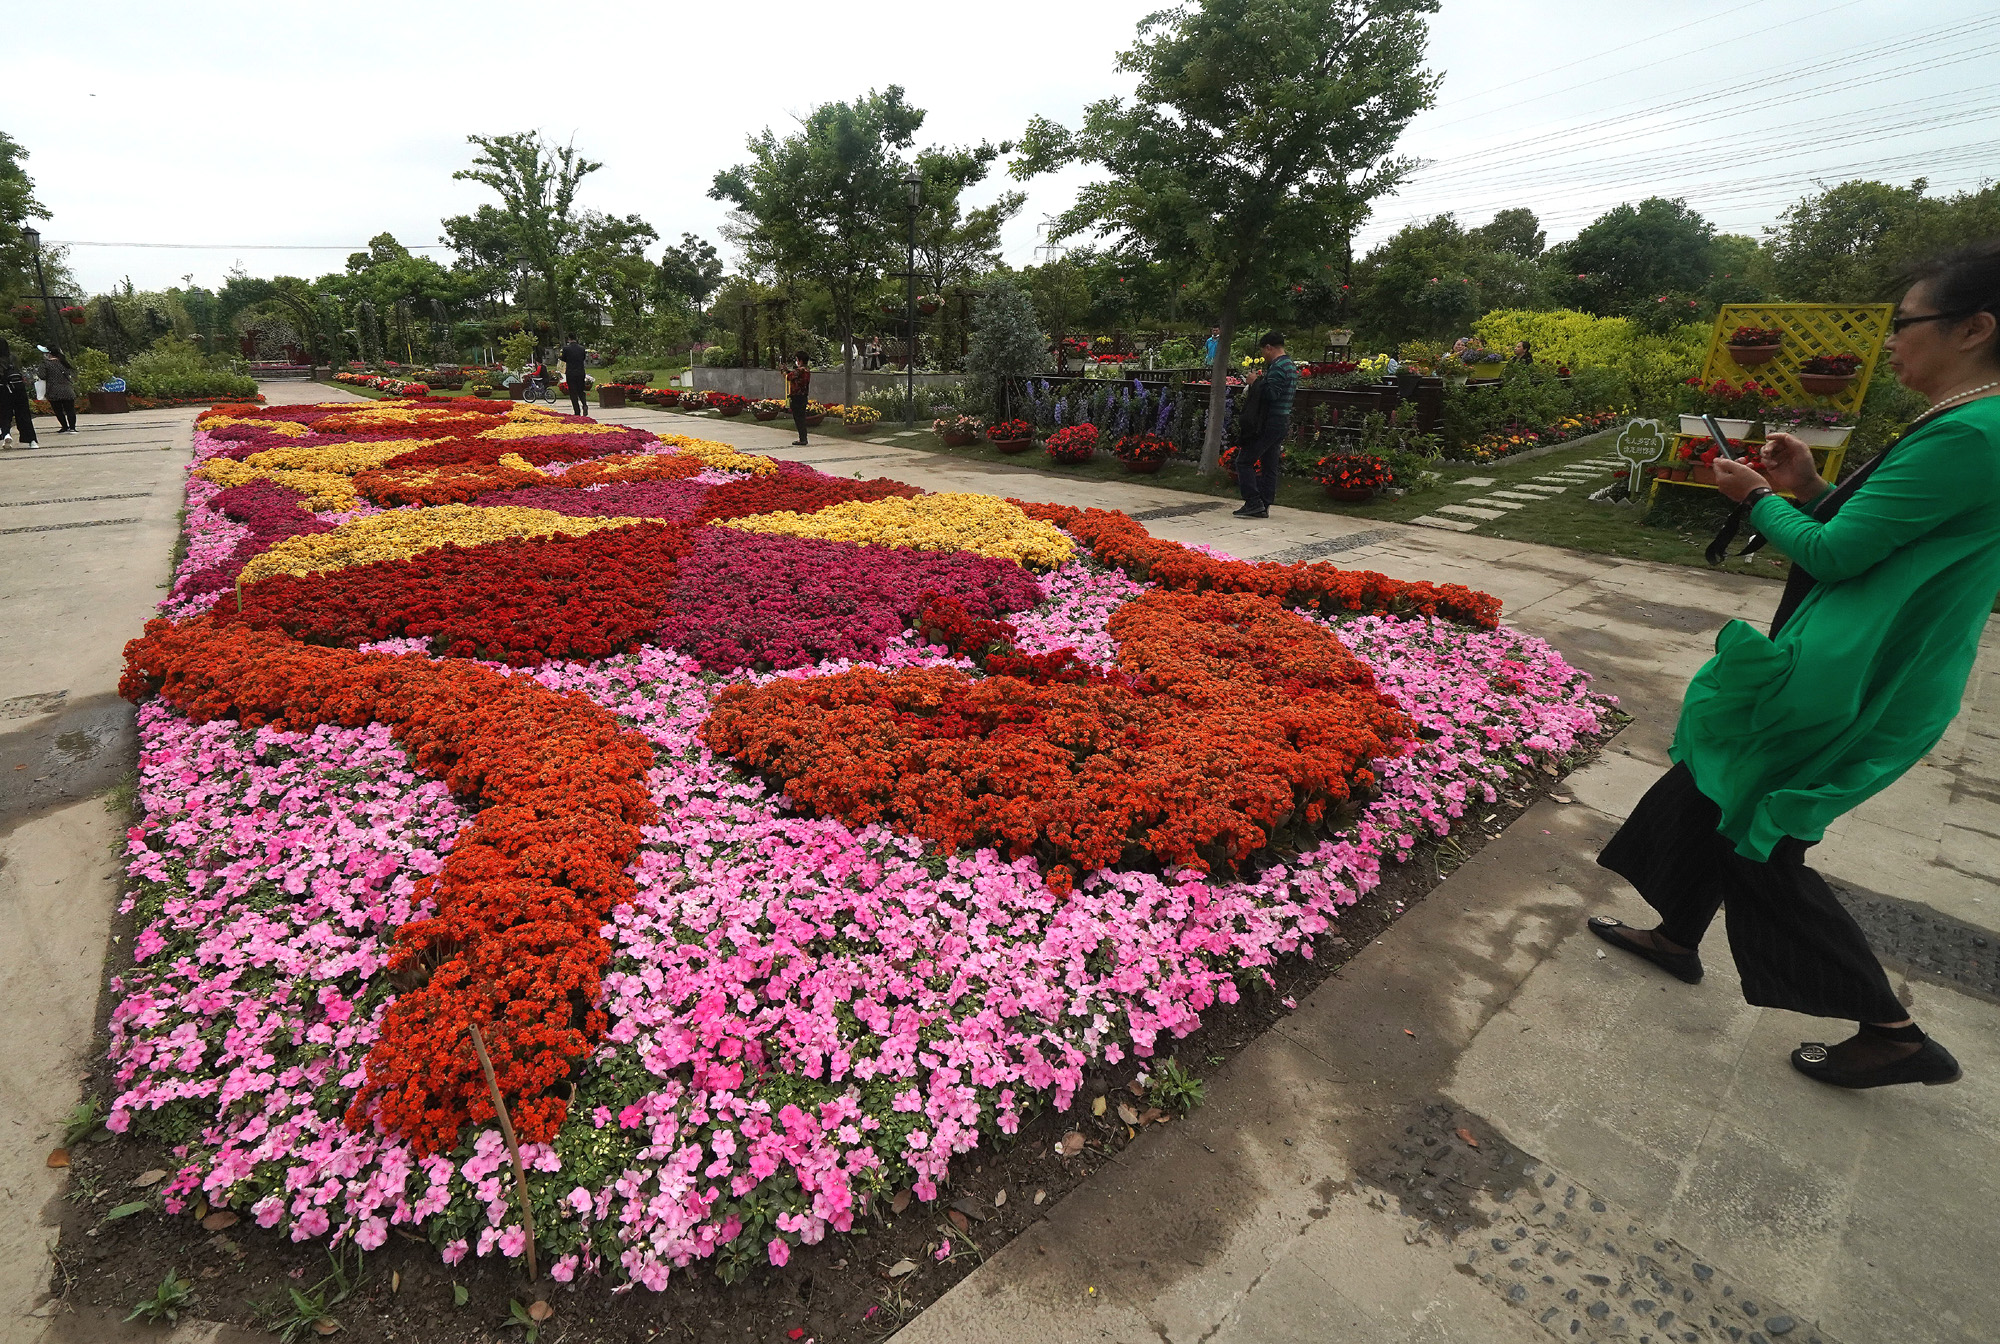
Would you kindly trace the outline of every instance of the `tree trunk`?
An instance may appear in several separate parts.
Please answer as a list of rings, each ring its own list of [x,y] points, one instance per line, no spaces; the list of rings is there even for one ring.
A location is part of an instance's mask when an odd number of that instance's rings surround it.
[[[1208,414],[1199,471],[1203,475],[1213,474],[1219,468],[1228,392],[1227,374],[1237,312],[1244,286],[1239,280],[1225,290],[1218,318],[1220,333],[1217,340],[1216,356],[1212,364]]]
[[[855,380],[853,340],[852,308],[851,303],[843,312],[841,318],[841,336],[843,360],[843,384],[842,405],[855,405]]]

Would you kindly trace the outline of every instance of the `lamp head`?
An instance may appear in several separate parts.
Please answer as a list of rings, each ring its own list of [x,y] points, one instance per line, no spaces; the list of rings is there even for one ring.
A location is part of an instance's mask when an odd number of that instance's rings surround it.
[[[913,171],[906,175],[904,180],[908,193],[909,204],[914,207],[921,203],[922,177]]]
[[[40,235],[39,231],[31,226],[23,226],[22,235],[33,249],[39,250]]]

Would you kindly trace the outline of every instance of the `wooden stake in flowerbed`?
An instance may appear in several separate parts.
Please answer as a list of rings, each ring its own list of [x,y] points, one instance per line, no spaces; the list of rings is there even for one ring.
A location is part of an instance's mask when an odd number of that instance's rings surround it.
[[[509,1114],[497,1084],[497,1079],[478,1025],[471,1022],[470,1027],[473,1044],[491,1092],[503,1136],[512,1157],[517,1183],[517,1192],[526,1238],[526,1257],[529,1280],[532,1285],[539,1280],[536,1257],[536,1240],[525,1170]]]

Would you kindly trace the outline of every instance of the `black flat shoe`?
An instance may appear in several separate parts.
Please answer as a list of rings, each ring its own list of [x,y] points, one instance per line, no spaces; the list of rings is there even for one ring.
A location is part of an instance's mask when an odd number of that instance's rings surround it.
[[[1705,974],[1697,953],[1671,953],[1631,941],[1618,931],[1630,928],[1617,919],[1607,916],[1593,916],[1587,922],[1588,931],[1609,944],[1652,963],[1688,984],[1699,984]]]
[[[1926,1038],[1918,1050],[1909,1055],[1872,1068],[1857,1069],[1842,1065],[1832,1057],[1829,1047],[1821,1043],[1805,1043],[1789,1055],[1793,1067],[1813,1080],[1833,1086],[1857,1090],[1889,1085],[1916,1083],[1930,1086],[1954,1083],[1962,1077],[1960,1066],[1953,1056],[1934,1040]]]

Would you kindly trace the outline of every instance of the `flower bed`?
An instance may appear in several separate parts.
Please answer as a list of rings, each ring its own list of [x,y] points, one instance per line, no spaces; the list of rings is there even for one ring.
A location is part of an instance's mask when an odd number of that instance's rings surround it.
[[[203,472],[252,440],[222,436],[245,425],[305,447],[388,432],[306,407],[203,416],[188,491],[189,551],[162,619],[129,647],[125,692],[141,701],[140,821],[127,843],[136,947],[112,979],[113,1127],[168,1146],[164,1209],[235,1208],[273,1235],[380,1246],[397,1226],[431,1239],[447,1262],[526,1249],[505,1149],[467,1035],[480,1023],[523,1146],[542,1262],[559,1281],[590,1273],[658,1289],[678,1266],[776,1264],[900,1190],[930,1201],[956,1162],[1081,1088],[1087,1069],[1162,1052],[1280,958],[1304,955],[1391,862],[1606,727],[1606,704],[1549,648],[1498,627],[1498,602],[1471,591],[1313,565],[1247,564],[1155,539],[1125,515],[841,480],[690,439],[482,438],[513,412],[448,427],[453,443],[534,443],[571,453],[505,469],[543,479],[462,501],[318,512],[276,473],[226,487]]]

